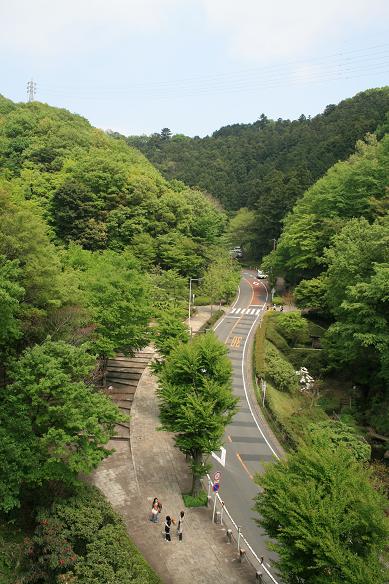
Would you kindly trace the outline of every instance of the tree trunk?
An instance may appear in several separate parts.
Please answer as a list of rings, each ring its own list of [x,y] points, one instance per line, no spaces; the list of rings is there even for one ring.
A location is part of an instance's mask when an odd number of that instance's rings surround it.
[[[192,484],[191,495],[195,497],[198,496],[201,490],[201,481],[200,483],[201,475],[199,474],[199,470],[202,465],[202,452],[197,452],[193,454],[192,471]]]

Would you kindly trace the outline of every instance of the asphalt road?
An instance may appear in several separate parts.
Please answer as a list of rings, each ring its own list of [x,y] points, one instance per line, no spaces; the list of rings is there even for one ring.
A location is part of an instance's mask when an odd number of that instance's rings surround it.
[[[264,472],[264,464],[275,460],[283,454],[281,448],[261,414],[254,394],[251,365],[253,337],[256,329],[259,325],[269,297],[266,281],[256,280],[254,271],[245,271],[242,275],[238,297],[231,309],[216,325],[215,330],[218,337],[227,345],[233,369],[233,392],[239,399],[239,411],[226,429],[225,442],[226,455],[224,465],[213,458],[212,474],[216,471],[221,471],[220,488],[219,493],[235,522],[242,527],[242,532],[258,557],[264,557],[265,564],[279,582],[281,582],[270,566],[269,562],[275,555],[268,551],[266,544],[268,538],[255,522],[256,515],[253,511],[254,499],[260,488],[254,483],[254,474]]]

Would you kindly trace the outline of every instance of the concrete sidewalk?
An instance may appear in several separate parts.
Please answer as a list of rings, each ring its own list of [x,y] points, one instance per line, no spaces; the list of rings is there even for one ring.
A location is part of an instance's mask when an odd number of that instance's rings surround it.
[[[137,388],[131,411],[130,442],[115,442],[110,445],[117,451],[103,462],[92,476],[93,483],[100,488],[126,523],[130,537],[144,556],[166,584],[227,584],[255,582],[255,572],[246,562],[240,563],[235,545],[226,543],[225,529],[211,523],[211,512],[207,509],[184,509],[181,493],[190,490],[190,474],[183,455],[176,449],[171,435],[157,430],[159,423],[156,395],[156,381],[149,368],[145,368]],[[179,542],[172,528],[172,542],[166,542],[162,534],[165,515],[177,518],[181,510],[185,510],[185,519],[183,541]],[[150,523],[151,502],[155,496],[162,501],[163,507],[159,524]],[[204,309],[192,324],[193,330],[197,330],[210,315],[210,311]]]

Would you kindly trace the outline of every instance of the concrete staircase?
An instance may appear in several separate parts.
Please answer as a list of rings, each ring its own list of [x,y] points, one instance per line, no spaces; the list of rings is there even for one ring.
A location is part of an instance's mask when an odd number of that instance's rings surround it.
[[[113,400],[125,415],[129,415],[137,386],[144,370],[154,356],[154,350],[150,347],[138,352],[132,357],[126,357],[120,354],[116,357],[112,359],[108,359],[105,377],[105,391],[109,397]],[[116,430],[112,440],[125,440],[129,441],[129,434],[130,420],[116,425]]]

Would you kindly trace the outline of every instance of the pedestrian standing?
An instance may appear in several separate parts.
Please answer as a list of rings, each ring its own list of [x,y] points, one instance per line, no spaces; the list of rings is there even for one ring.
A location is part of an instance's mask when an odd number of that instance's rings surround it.
[[[170,535],[172,520],[170,516],[166,516],[165,523],[165,537],[166,541],[171,541],[171,533]]]
[[[180,514],[177,527],[177,533],[179,541],[182,541],[183,533],[183,527],[185,511],[181,511]]]
[[[159,515],[159,503],[158,498],[155,498],[152,505],[151,515],[150,520],[155,523],[158,523]]]

